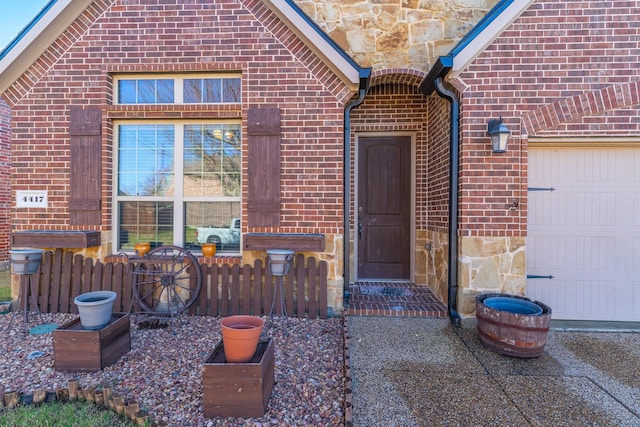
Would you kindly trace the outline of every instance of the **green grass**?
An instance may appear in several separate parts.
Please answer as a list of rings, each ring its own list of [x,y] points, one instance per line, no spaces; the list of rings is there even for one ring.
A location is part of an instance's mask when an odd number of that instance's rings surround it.
[[[103,410],[90,403],[76,401],[74,402],[55,402],[43,404],[39,406],[19,406],[15,408],[6,410],[0,414],[0,426],[25,427],[32,427],[34,426],[43,427],[129,427],[135,425],[110,410]]]
[[[112,411],[101,409],[90,403],[75,401],[77,402],[54,402],[36,406],[19,406],[15,408],[0,411],[0,427],[8,426],[15,427],[68,427],[130,427],[134,425]],[[0,301],[11,300],[11,278],[10,269],[0,270]]]
[[[10,269],[0,270],[0,301],[7,301],[11,299],[11,278]]]

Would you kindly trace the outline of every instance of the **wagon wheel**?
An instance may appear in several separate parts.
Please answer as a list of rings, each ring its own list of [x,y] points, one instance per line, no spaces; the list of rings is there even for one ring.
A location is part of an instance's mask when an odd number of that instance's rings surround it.
[[[201,270],[197,260],[191,253],[182,248],[175,246],[162,246],[149,251],[145,258],[145,267],[135,284],[136,288],[134,294],[137,301],[144,311],[163,316],[173,316],[181,313],[192,305],[198,297],[201,287]]]

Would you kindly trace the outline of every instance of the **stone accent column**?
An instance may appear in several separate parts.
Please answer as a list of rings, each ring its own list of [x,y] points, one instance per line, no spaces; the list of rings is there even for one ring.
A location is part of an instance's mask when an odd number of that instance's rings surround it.
[[[459,275],[458,311],[463,316],[472,316],[475,311],[475,298],[479,293],[488,292],[497,292],[524,295],[526,290],[526,250],[524,237],[461,237],[459,248]]]
[[[445,232],[440,232],[429,230],[417,232],[417,236],[425,235],[425,241],[417,240],[420,247],[416,250],[424,253],[426,275],[426,283],[429,287],[440,300],[446,304],[448,297],[448,234]],[[416,264],[418,264],[418,260],[423,258],[416,256]],[[419,271],[421,267],[416,266],[416,270]]]
[[[325,251],[321,253],[316,254],[319,260],[325,260],[328,264],[328,283],[327,296],[329,311],[330,316],[332,308],[335,314],[343,312],[344,304],[343,293],[345,284],[343,274],[344,268],[343,264],[344,236],[340,234],[327,234],[325,242]]]

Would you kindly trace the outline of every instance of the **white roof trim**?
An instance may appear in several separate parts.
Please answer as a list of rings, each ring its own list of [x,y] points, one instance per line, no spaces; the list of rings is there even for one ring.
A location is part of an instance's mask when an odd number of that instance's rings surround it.
[[[10,86],[48,49],[52,42],[59,37],[94,0],[57,0],[33,25],[4,56],[0,61],[0,93],[4,92]]]
[[[509,5],[494,19],[475,37],[453,57],[453,65],[450,76],[455,77],[463,71],[509,26],[536,0],[515,0]]]
[[[0,94],[9,88],[46,50],[56,38],[60,36],[94,0],[57,0],[20,39],[5,55],[0,61]],[[360,70],[356,63],[349,60],[342,51],[320,34],[317,28],[307,21],[285,0],[263,0],[300,37],[335,71],[351,84],[358,86],[360,79]]]
[[[285,0],[264,0],[289,26],[300,37],[306,40],[315,53],[324,58],[330,67],[344,76],[351,84],[358,85],[360,78],[359,69],[343,56],[343,52],[337,50],[335,46],[319,33],[317,27],[315,27],[306,20]]]

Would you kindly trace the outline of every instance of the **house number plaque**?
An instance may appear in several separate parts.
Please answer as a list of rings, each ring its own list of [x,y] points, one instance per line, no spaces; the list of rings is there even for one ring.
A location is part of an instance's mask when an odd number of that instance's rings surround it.
[[[30,191],[26,191],[16,190],[16,208],[47,208],[48,203],[47,192],[46,190],[39,191],[39,190]]]

